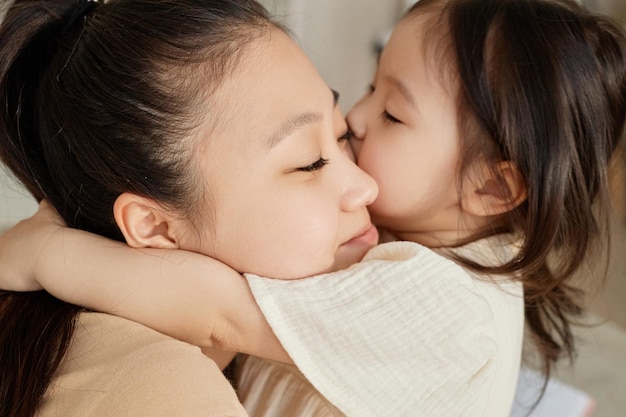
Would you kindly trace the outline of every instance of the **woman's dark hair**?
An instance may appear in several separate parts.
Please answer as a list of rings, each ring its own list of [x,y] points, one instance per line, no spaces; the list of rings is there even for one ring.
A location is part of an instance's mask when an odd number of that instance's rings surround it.
[[[47,199],[68,225],[119,240],[124,240],[113,218],[113,204],[120,193],[131,192],[151,199],[191,219],[203,203],[202,191],[194,175],[192,132],[200,124],[198,108],[206,109],[209,95],[238,63],[238,59],[252,41],[267,34],[273,26],[264,8],[252,0],[113,0],[102,4],[81,0],[16,0],[7,10],[0,29],[0,157],[37,200]],[[44,292],[28,294],[0,292],[0,416],[19,417],[34,415],[51,380],[61,363],[70,342],[79,308],[59,301]]]
[[[626,38],[619,26],[602,17],[591,14],[571,0],[422,0],[409,10],[407,17],[425,16],[430,29],[423,41],[430,51],[440,51],[437,62],[448,67],[448,78],[453,79],[457,87],[457,109],[465,154],[460,173],[464,172],[478,156],[492,162],[511,161],[517,165],[526,183],[528,198],[522,205],[506,214],[498,226],[508,231],[521,233],[523,241],[520,251],[510,262],[494,267],[479,265],[466,259],[460,260],[467,266],[488,274],[505,274],[517,277],[524,285],[526,323],[540,353],[545,374],[549,375],[552,364],[565,352],[572,359],[575,352],[570,321],[582,312],[580,291],[571,284],[572,275],[579,269],[599,237],[608,237],[607,170],[608,163],[622,136],[626,113]]]

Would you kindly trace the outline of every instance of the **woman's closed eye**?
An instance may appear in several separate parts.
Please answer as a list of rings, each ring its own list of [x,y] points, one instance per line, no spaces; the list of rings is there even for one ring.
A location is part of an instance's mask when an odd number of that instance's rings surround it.
[[[311,164],[303,167],[296,168],[296,171],[303,172],[313,172],[317,171],[321,169],[329,163],[329,160],[322,157],[318,159],[318,160]]]

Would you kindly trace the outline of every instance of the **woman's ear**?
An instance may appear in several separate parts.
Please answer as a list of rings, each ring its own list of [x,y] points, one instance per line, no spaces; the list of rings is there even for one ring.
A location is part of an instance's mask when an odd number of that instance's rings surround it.
[[[117,224],[125,238],[128,245],[137,248],[148,248],[175,249],[179,248],[179,243],[173,234],[173,219],[153,200],[127,192],[120,195],[115,201],[113,210],[115,219]]]
[[[484,163],[480,163],[468,178],[464,180],[463,186],[462,207],[465,212],[477,216],[491,216],[505,213],[514,209],[526,200],[527,196],[526,184],[516,164],[510,161],[502,161],[493,166],[488,166]]]

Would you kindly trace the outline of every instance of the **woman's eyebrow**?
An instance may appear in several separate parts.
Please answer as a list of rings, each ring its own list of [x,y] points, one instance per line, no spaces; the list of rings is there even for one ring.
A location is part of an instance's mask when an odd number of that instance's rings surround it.
[[[268,150],[272,149],[285,138],[296,130],[301,128],[304,126],[316,123],[322,120],[324,116],[320,113],[308,112],[306,113],[299,114],[290,118],[285,122],[275,131],[269,136],[266,142]],[[333,108],[337,106],[339,98],[339,93],[331,88],[331,91],[333,95]]]
[[[316,123],[323,119],[323,115],[320,113],[307,112],[307,113],[298,114],[290,118],[285,122],[273,133],[269,136],[266,142],[269,151],[272,149],[285,138],[291,134],[296,130],[301,128],[304,126]]]

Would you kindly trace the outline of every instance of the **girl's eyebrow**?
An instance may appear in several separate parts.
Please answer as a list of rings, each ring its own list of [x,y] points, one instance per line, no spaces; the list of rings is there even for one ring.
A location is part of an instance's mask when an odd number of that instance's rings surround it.
[[[309,112],[305,112],[291,117],[286,121],[275,131],[269,136],[265,143],[267,144],[268,151],[272,149],[279,144],[282,140],[290,135],[296,130],[308,125],[316,123],[323,119],[323,115],[321,113]],[[339,97],[339,93],[336,91],[331,89],[333,96],[333,108],[337,106]]]
[[[408,87],[399,79],[390,75],[385,77],[388,82],[396,88],[405,99],[413,108],[417,109],[417,106],[415,98]]]

